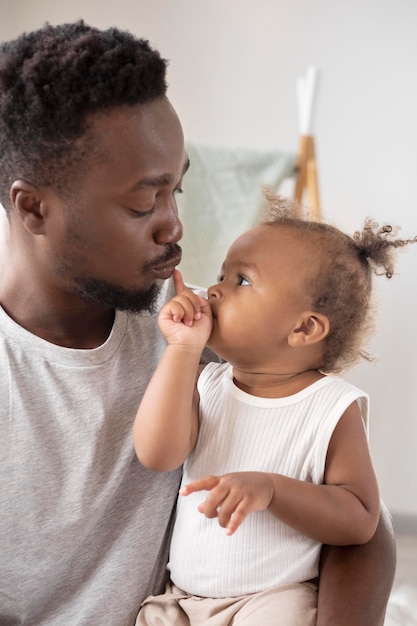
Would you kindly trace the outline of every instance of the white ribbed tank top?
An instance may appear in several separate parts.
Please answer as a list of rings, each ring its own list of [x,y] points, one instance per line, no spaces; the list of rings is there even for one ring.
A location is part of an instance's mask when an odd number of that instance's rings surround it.
[[[293,396],[275,399],[255,397],[244,392],[234,385],[231,365],[211,363],[202,372],[198,385],[200,396],[200,428],[197,445],[184,466],[183,485],[209,474],[217,475],[239,471],[257,471],[272,472],[318,484],[323,483],[326,455],[330,439],[337,422],[350,404],[357,401],[367,427],[368,422],[369,402],[367,394],[337,376],[326,376]],[[233,536],[228,536],[215,519],[208,519],[197,510],[197,505],[204,500],[205,492],[179,497],[176,521],[172,538],[169,565],[171,579],[176,585],[190,594],[207,597],[226,597],[252,593],[286,583],[308,580],[318,575],[318,562],[321,545],[281,522],[268,511],[255,512],[249,515]]]

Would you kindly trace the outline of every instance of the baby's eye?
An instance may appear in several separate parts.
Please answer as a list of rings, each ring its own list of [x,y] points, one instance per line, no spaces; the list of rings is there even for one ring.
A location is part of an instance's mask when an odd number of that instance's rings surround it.
[[[224,275],[222,274],[221,274],[217,276],[217,283],[221,283],[224,279]]]
[[[245,286],[250,285],[250,283],[244,276],[240,275],[238,279],[238,285],[241,286]]]

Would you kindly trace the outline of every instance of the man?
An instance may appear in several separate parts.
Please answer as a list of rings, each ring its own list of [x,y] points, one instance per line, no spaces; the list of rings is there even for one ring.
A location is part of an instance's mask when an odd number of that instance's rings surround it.
[[[181,472],[157,473],[146,471],[134,457],[131,430],[138,403],[164,346],[153,314],[170,294],[172,272],[180,260],[181,227],[174,199],[188,165],[180,122],[166,96],[166,63],[147,42],[115,29],[99,31],[80,22],[54,27],[48,25],[0,47],[0,199],[8,215],[11,236],[0,287],[1,413],[0,624],[119,626],[133,624],[142,598],[163,588],[170,521]],[[323,550],[318,624],[381,625],[393,575],[395,558],[390,525],[383,517],[376,535],[368,546]]]

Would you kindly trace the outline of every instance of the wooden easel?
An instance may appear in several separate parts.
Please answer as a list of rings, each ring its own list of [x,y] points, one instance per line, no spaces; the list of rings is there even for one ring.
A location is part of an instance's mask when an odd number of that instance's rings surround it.
[[[318,186],[317,167],[315,154],[314,137],[311,135],[300,135],[299,149],[297,163],[297,174],[295,187],[294,198],[298,203],[302,204],[305,190],[307,193],[307,202],[310,212],[311,218],[319,221],[321,217],[320,203]]]
[[[294,193],[294,199],[301,205],[303,202],[304,193],[306,192],[307,198],[307,204],[310,211],[310,215],[312,219],[319,221],[321,217],[321,212],[319,194],[317,168],[315,150],[314,137],[312,133],[312,121],[314,105],[317,71],[315,67],[309,67],[305,78],[300,78],[297,83],[297,93],[299,116],[300,133],[299,148],[297,162],[297,171],[295,188]]]

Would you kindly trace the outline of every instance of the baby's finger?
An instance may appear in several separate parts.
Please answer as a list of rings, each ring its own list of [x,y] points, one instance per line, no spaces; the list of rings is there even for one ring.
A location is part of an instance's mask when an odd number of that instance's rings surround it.
[[[202,312],[203,307],[206,312],[207,300],[203,298],[196,293],[193,292],[193,290],[186,286],[184,282],[180,271],[176,269],[174,272],[174,282],[176,293],[176,298],[187,298],[190,302],[193,309],[193,317],[190,319],[196,321],[201,319]],[[188,316],[187,317],[187,322],[189,321]]]
[[[173,302],[177,302],[183,309],[184,313],[181,320],[184,324],[188,326],[192,326],[194,321],[198,321],[201,317],[200,303],[196,301],[194,297],[190,297],[190,292],[187,290],[180,295],[174,296]]]
[[[246,510],[244,506],[239,505],[232,514],[227,524],[226,529],[226,534],[230,536],[233,534],[246,518],[249,515],[250,511]]]
[[[220,478],[216,476],[208,476],[197,480],[182,487],[179,492],[180,494],[185,496],[198,491],[206,490],[210,490],[214,488],[219,482]]]
[[[183,280],[181,272],[177,269],[175,269],[174,272],[173,276],[176,294],[178,295],[187,288]]]
[[[159,314],[159,321],[172,320],[176,322],[181,322],[185,314],[184,306],[182,305],[181,301],[176,298],[171,300],[163,306]]]
[[[208,492],[205,501],[200,504],[198,510],[208,518],[219,517],[222,515],[223,507],[229,496],[230,495],[227,486],[219,484]],[[227,517],[223,513],[222,520],[221,526],[226,527],[234,507],[233,507]]]

